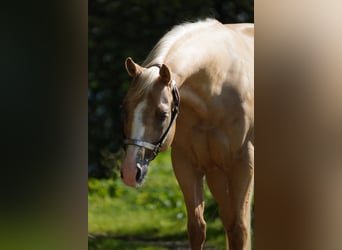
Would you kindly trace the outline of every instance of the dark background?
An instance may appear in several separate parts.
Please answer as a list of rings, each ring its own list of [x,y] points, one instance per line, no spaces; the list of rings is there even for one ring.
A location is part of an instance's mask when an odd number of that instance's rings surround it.
[[[175,25],[188,21],[195,21],[201,18],[211,17],[217,19],[223,23],[254,22],[254,0],[244,0],[223,1],[215,0],[192,0],[186,1],[172,0],[168,1],[148,0],[141,1],[137,0],[114,1],[98,0],[90,0],[89,4],[88,29],[88,65],[89,69],[88,110],[88,176],[98,178],[115,178],[117,174],[115,168],[122,155],[121,149],[122,143],[120,112],[120,105],[129,84],[130,80],[124,67],[124,61],[129,55],[138,63],[143,61],[148,53],[161,37]]]

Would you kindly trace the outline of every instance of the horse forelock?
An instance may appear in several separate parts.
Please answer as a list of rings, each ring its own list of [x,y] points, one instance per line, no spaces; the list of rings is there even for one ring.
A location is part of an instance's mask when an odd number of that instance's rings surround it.
[[[152,88],[158,79],[159,75],[159,68],[157,67],[150,67],[152,68],[145,69],[139,76],[134,79],[125,98],[124,102],[127,103],[129,102],[134,103],[138,103],[149,93],[150,93]]]

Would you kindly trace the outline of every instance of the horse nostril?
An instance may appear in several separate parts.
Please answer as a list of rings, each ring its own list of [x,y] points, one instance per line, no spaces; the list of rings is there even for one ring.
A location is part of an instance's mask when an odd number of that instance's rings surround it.
[[[147,164],[141,165],[139,162],[136,166],[137,173],[136,174],[136,181],[138,185],[141,185],[147,173]]]
[[[137,167],[136,180],[138,182],[140,180],[142,172],[141,169],[140,165],[138,163]]]

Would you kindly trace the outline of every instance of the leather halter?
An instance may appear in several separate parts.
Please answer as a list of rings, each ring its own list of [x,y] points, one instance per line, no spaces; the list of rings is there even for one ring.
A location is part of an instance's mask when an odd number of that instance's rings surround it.
[[[160,138],[156,143],[152,143],[137,139],[128,138],[124,139],[124,144],[127,145],[134,145],[145,148],[151,150],[153,154],[152,158],[147,161],[152,161],[157,155],[164,144],[174,124],[179,112],[179,103],[180,101],[178,89],[175,80],[171,80],[171,88],[173,99],[173,104],[174,102],[173,108],[171,114],[171,120],[166,130]],[[154,66],[161,67],[159,66],[161,65],[157,64],[155,65],[151,65]]]

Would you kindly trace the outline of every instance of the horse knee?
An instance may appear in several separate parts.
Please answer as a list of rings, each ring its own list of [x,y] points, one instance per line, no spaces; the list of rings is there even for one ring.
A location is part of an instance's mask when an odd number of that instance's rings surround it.
[[[237,249],[246,249],[247,243],[249,237],[248,236],[249,231],[247,227],[247,226],[242,223],[236,223],[229,225],[227,231],[229,239],[229,245],[230,249],[234,250]]]
[[[189,219],[188,222],[188,227],[189,231],[194,232],[195,232],[199,235],[204,235],[206,231],[206,223],[203,218],[199,219],[200,218],[197,218],[194,220]]]

